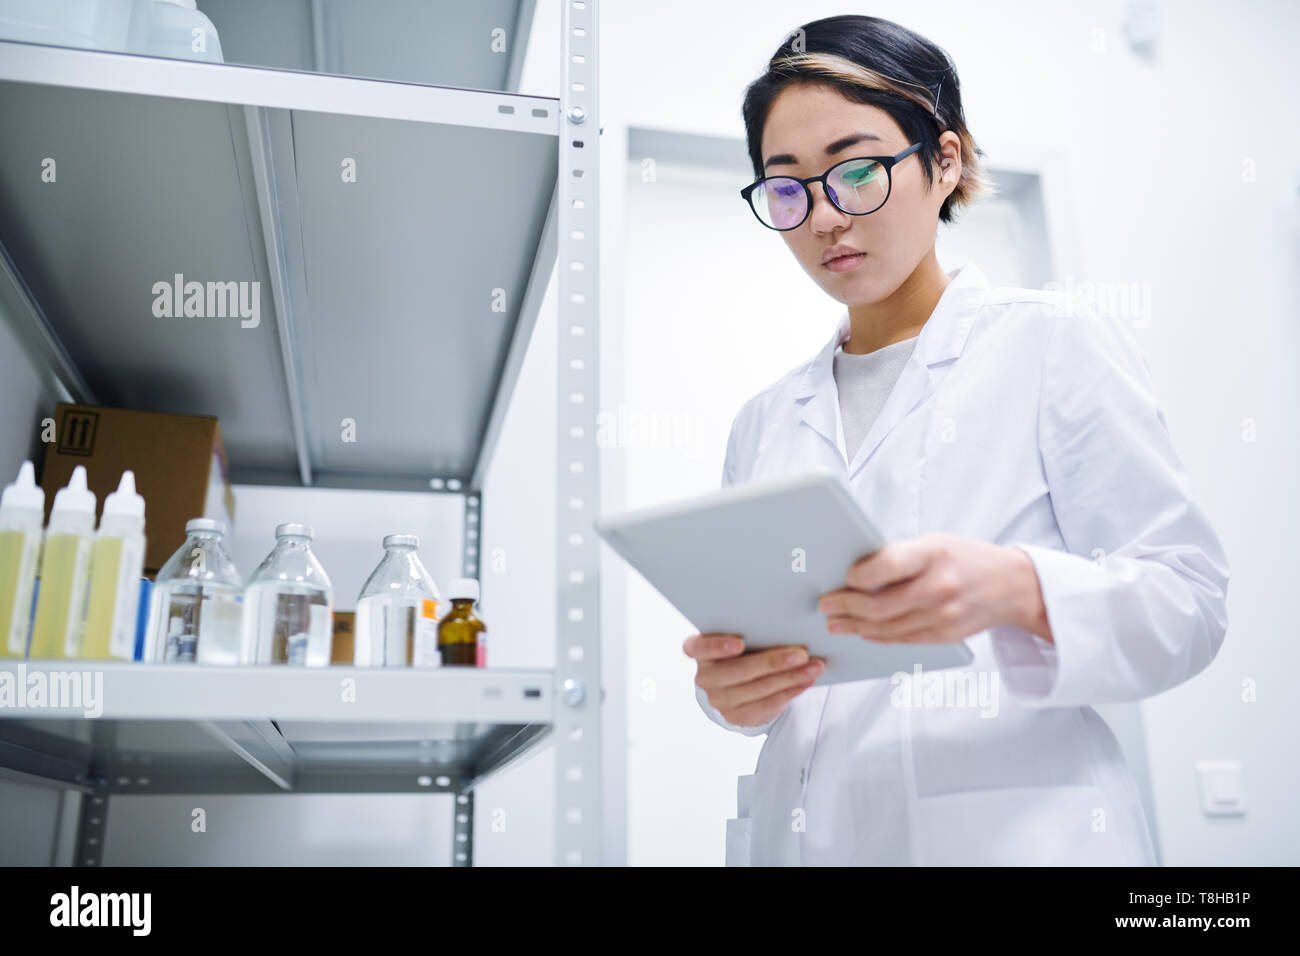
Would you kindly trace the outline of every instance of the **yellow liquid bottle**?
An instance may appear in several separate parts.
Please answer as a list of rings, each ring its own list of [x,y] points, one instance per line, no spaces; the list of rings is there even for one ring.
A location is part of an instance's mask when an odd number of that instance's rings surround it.
[[[45,493],[35,483],[32,462],[24,461],[16,482],[6,487],[0,499],[0,657],[26,658],[31,627],[33,588],[42,535]]]
[[[438,642],[442,666],[486,667],[486,624],[475,615],[474,605],[479,593],[479,582],[472,578],[456,578],[451,580],[447,594],[451,602],[451,608],[438,625]]]
[[[133,660],[141,577],[145,550],[144,525],[144,499],[135,492],[133,471],[125,470],[120,480],[119,488],[105,499],[99,530],[91,548],[89,571],[89,583],[81,650],[81,656],[89,659]]]
[[[47,531],[29,657],[34,658],[69,658],[79,656],[82,621],[90,548],[95,522],[95,495],[87,489],[85,467],[78,465],[69,483],[56,494]]]

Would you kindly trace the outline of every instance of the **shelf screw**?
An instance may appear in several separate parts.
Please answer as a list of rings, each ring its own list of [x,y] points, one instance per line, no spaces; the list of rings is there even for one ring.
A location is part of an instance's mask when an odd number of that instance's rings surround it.
[[[585,122],[586,116],[585,110],[579,106],[573,106],[568,112],[568,119],[572,124],[579,125]]]
[[[585,687],[582,681],[574,678],[569,678],[564,681],[563,688],[565,701],[570,707],[575,707],[581,704],[585,699]]]

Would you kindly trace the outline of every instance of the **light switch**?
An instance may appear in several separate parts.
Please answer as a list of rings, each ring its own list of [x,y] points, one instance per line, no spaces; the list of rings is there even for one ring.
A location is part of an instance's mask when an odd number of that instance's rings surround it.
[[[1202,810],[1206,816],[1229,816],[1244,815],[1246,810],[1240,763],[1236,761],[1198,761],[1195,765],[1199,779]]]

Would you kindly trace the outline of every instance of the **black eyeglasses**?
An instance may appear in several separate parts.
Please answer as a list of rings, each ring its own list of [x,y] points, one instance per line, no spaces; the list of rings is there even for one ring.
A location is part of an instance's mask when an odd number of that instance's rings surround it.
[[[821,182],[826,195],[837,208],[850,215],[866,215],[876,211],[886,203],[892,188],[892,167],[922,147],[918,141],[894,156],[859,157],[841,161],[819,176],[804,179],[786,176],[763,177],[740,191],[761,224],[778,231],[788,231],[799,227],[807,218],[812,207],[811,182]]]

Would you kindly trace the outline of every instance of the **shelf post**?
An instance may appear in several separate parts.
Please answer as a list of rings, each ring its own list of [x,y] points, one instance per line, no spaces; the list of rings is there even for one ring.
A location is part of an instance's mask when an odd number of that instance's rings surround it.
[[[600,493],[596,416],[599,410],[599,162],[597,3],[593,0],[562,0],[561,74],[558,185],[557,482],[555,714],[555,863],[562,866],[601,865],[601,707],[602,703],[599,592],[599,546],[591,524],[599,509]]]
[[[96,867],[102,865],[110,799],[107,780],[101,777],[92,780],[89,792],[82,793],[78,817],[75,865],[81,867]]]

